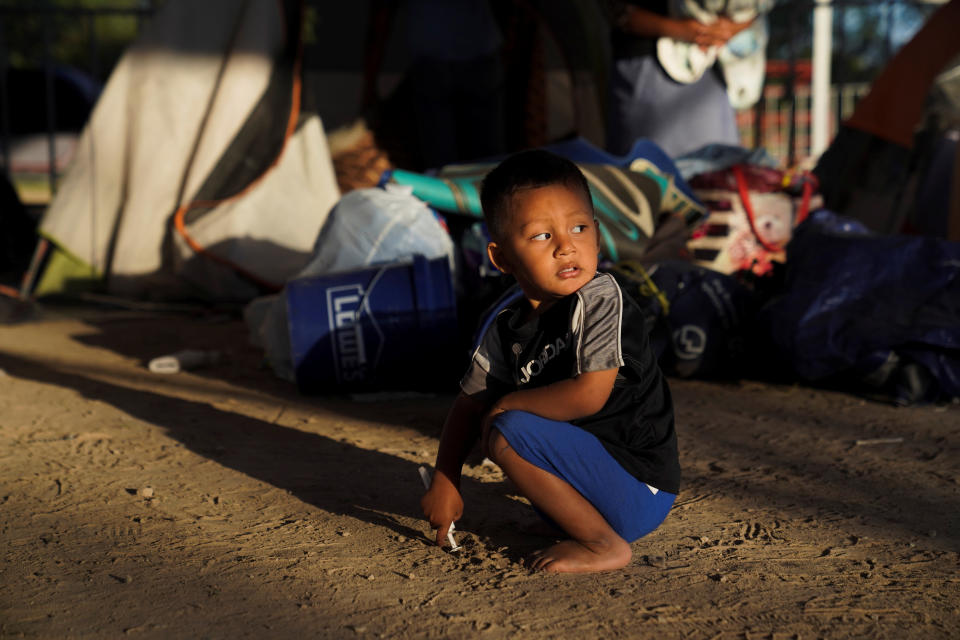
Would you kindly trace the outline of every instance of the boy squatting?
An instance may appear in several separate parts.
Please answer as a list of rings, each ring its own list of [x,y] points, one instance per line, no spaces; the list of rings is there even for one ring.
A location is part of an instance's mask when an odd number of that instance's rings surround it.
[[[521,152],[504,160],[485,177],[481,190],[482,207],[491,238],[487,253],[498,270],[515,277],[524,296],[499,314],[485,334],[461,382],[461,391],[449,412],[442,431],[433,479],[420,504],[441,546],[451,524],[462,516],[463,502],[459,489],[463,463],[479,439],[484,453],[499,466],[535,509],[567,539],[534,553],[526,561],[531,568],[550,572],[585,572],[619,569],[631,560],[631,542],[654,530],[666,518],[679,490],[680,472],[671,396],[642,327],[642,310],[622,294],[612,276],[598,273],[599,232],[586,179],[573,162],[541,150]]]

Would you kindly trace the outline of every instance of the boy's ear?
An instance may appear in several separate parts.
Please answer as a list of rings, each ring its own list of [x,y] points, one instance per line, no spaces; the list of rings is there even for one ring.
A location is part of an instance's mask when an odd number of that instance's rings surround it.
[[[601,238],[599,220],[596,218],[594,218],[595,230],[596,232],[597,250],[599,254],[601,250]]]
[[[490,260],[496,268],[504,274],[510,274],[509,262],[500,247],[494,242],[489,242],[487,246],[487,253]]]

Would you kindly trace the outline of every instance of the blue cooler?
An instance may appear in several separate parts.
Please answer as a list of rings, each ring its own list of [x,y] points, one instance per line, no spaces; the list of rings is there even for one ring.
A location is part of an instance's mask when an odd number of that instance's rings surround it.
[[[456,383],[455,361],[457,336],[456,303],[450,267],[446,256],[430,260],[418,255],[410,262],[394,263],[291,281],[286,290],[291,354],[298,387],[303,393],[331,393],[343,391],[408,390],[430,390]]]

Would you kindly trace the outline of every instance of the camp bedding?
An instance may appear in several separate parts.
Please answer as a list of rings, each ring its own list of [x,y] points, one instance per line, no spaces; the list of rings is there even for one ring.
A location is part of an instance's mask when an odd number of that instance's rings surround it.
[[[600,228],[601,250],[604,256],[613,261],[641,258],[662,214],[673,214],[681,217],[689,231],[706,215],[706,209],[678,188],[672,175],[663,172],[646,159],[638,158],[632,164],[628,170],[610,165],[585,163],[578,165],[588,181]],[[482,215],[479,194],[480,182],[493,165],[489,164],[473,164],[445,168],[437,177],[394,169],[388,179],[393,182],[411,186],[415,195],[439,210],[478,217]]]
[[[786,262],[786,247],[796,226],[805,219],[809,211],[821,206],[822,200],[816,193],[816,177],[801,171],[784,171],[770,167],[746,164],[735,164],[728,168],[701,173],[690,178],[690,184],[709,210],[709,221],[696,230],[687,246],[696,264],[728,275],[745,270],[760,276],[772,273],[774,263]]]

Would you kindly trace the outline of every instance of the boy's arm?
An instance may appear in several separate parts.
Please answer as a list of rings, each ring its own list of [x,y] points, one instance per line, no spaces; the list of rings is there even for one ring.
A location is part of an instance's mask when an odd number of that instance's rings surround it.
[[[508,394],[495,403],[484,421],[484,432],[490,420],[499,413],[509,410],[523,410],[545,418],[565,422],[595,414],[604,406],[613,388],[618,369],[612,368],[604,370],[585,372],[573,378],[562,380],[539,388],[516,391]]]
[[[444,423],[433,477],[429,488],[421,500],[421,507],[431,526],[437,529],[437,545],[442,545],[451,524],[462,516],[463,502],[459,492],[462,468],[467,457],[480,436],[482,420],[490,406],[475,398],[461,393],[456,399]]]

